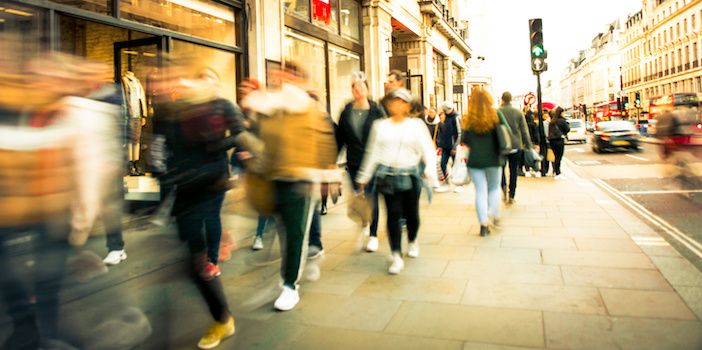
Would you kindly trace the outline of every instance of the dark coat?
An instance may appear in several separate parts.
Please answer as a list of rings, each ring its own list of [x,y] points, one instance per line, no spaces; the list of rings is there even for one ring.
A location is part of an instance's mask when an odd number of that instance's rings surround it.
[[[570,126],[566,119],[562,117],[558,117],[549,124],[548,133],[548,139],[564,139],[570,130]]]
[[[353,130],[350,119],[352,114],[353,102],[347,104],[341,114],[338,123],[335,127],[335,134],[339,152],[345,145],[347,148],[347,165],[349,168],[356,169],[360,168],[362,162],[371,128],[375,121],[386,117],[384,110],[375,102],[368,100],[370,107],[368,117],[363,125],[361,138],[357,137]]]
[[[453,149],[457,146],[459,142],[459,137],[458,116],[454,111],[446,115],[445,120],[440,124],[440,128],[439,137],[437,140],[438,147],[445,149]]]

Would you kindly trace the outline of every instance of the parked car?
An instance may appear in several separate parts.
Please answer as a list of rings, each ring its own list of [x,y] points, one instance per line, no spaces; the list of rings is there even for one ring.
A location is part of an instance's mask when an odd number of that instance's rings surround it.
[[[640,151],[640,134],[634,124],[628,121],[609,121],[598,123],[592,137],[591,143],[593,152],[598,153],[606,150],[621,149],[626,149]]]
[[[582,143],[586,143],[587,139],[585,123],[579,119],[567,119],[570,126],[570,131],[567,135],[567,141],[574,141]]]

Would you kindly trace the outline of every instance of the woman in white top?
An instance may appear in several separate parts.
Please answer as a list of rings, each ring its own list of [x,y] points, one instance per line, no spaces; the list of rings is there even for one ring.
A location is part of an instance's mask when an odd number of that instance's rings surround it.
[[[422,173],[432,183],[436,182],[435,165],[435,150],[428,132],[422,120],[408,117],[411,109],[412,95],[405,89],[399,89],[390,93],[387,105],[389,118],[374,122],[361,168],[355,181],[363,188],[375,175],[377,190],[384,196],[387,210],[387,227],[393,259],[389,270],[389,274],[397,274],[405,267],[401,255],[401,228],[400,219],[405,218],[408,230],[409,246],[408,256],[415,258],[419,256],[419,248],[416,240],[419,227],[419,197],[422,187]]]

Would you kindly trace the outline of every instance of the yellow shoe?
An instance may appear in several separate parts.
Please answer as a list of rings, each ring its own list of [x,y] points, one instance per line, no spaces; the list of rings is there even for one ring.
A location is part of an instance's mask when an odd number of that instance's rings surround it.
[[[218,346],[223,339],[233,335],[235,331],[234,317],[230,316],[229,320],[224,323],[219,322],[215,321],[210,327],[207,332],[200,340],[198,344],[198,348],[203,349],[212,349]]]

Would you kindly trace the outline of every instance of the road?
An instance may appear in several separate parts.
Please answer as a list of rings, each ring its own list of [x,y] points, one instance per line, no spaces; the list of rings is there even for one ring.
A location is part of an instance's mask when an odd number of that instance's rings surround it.
[[[566,157],[568,163],[577,174],[591,179],[617,200],[625,204],[632,212],[644,218],[676,249],[702,271],[702,187],[682,186],[672,178],[672,169],[659,155],[657,145],[643,142],[641,152],[631,152],[623,151],[599,154],[594,153],[589,144],[567,144],[566,149]]]

